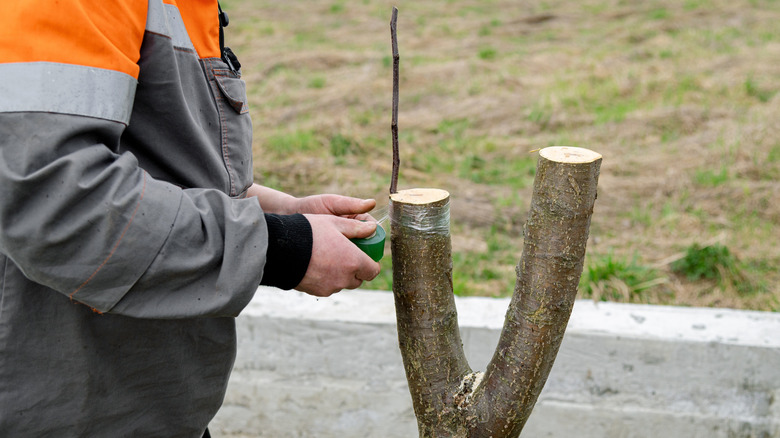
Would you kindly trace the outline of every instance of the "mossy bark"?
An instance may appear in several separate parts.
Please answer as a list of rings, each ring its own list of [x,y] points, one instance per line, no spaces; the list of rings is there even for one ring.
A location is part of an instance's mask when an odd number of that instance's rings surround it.
[[[529,215],[526,225],[523,255],[517,267],[517,281],[497,349],[484,375],[472,372],[463,354],[452,290],[452,268],[449,226],[448,195],[430,202],[419,202],[405,190],[391,197],[393,274],[399,341],[421,437],[518,437],[544,385],[560,346],[576,295],[581,274],[601,163],[601,156],[585,149],[557,147],[544,149],[540,154]],[[415,221],[420,218],[430,220],[421,225]],[[436,214],[446,212],[446,217],[436,218]]]

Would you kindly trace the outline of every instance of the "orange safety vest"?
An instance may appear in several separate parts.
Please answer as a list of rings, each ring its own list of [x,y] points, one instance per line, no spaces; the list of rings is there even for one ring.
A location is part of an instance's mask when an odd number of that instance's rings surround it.
[[[0,8],[3,26],[0,30],[0,41],[13,43],[0,45],[0,61],[5,62],[49,62],[82,65],[112,70],[125,73],[137,79],[139,70],[140,49],[146,27],[149,2],[143,1],[67,0],[45,2],[29,0],[2,1]],[[215,26],[215,12],[218,7],[216,0],[186,0],[179,3],[175,0],[162,0],[163,3],[177,9],[196,52],[200,58],[220,57],[219,28]]]

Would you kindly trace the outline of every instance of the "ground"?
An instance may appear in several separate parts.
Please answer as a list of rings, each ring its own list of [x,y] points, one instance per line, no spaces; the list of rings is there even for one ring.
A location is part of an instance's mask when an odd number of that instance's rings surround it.
[[[303,2],[225,0],[221,3],[232,19],[225,37],[242,62],[254,124],[256,181],[298,195],[331,192],[374,198],[386,206],[392,161],[390,135],[392,74],[389,23],[392,5],[399,7],[398,34],[401,70],[399,124],[402,167],[398,188],[437,187],[451,192],[455,292],[464,295],[504,296],[512,292],[538,149],[553,145],[586,147],[604,156],[581,290],[582,296],[602,300],[780,310],[780,126],[777,120],[780,109],[780,1],[671,0],[635,1],[602,0],[517,2],[493,0],[433,1],[371,1],[311,0]],[[389,290],[391,281],[389,257],[385,257],[381,277],[365,286]]]

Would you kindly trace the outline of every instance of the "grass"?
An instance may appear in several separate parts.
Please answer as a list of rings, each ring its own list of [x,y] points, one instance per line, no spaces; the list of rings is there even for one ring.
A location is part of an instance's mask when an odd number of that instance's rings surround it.
[[[510,159],[485,159],[481,154],[467,154],[465,158],[460,164],[459,176],[478,184],[493,185],[498,184],[506,185],[514,189],[520,189],[528,187],[532,184],[536,169],[536,162],[535,157],[527,156]]]
[[[730,179],[728,168],[724,166],[720,170],[716,170],[708,168],[698,169],[696,170],[693,178],[695,183],[704,187],[716,187],[727,183]]]
[[[305,152],[310,152],[319,148],[320,144],[314,132],[309,130],[300,130],[289,132],[281,132],[269,137],[267,140],[266,147],[273,152],[283,154]]]
[[[497,53],[496,49],[489,47],[481,49],[480,49],[478,53],[478,57],[483,60],[492,60],[496,58],[497,57]]]
[[[686,249],[685,256],[671,264],[672,271],[685,277],[688,281],[707,280],[714,280],[721,289],[734,289],[741,294],[750,294],[762,292],[763,288],[761,284],[753,280],[747,273],[750,269],[750,266],[739,261],[726,246],[719,244],[704,246],[693,244]]]
[[[308,84],[309,88],[313,88],[318,89],[324,88],[326,83],[326,79],[324,77],[318,76],[311,78],[311,79]]]
[[[751,97],[756,98],[759,102],[766,103],[775,95],[777,90],[763,88],[758,85],[752,76],[749,76],[745,81],[744,85],[746,94]]]
[[[737,271],[737,264],[736,259],[731,253],[727,247],[719,244],[707,246],[702,246],[695,244],[686,249],[686,252],[684,257],[672,263],[671,268],[675,272],[685,276],[690,280],[709,279],[718,279],[722,281],[725,279],[724,272],[733,271]]]
[[[399,187],[440,187],[452,194],[453,286],[462,295],[506,296],[512,291],[535,170],[537,148],[559,144],[588,147],[604,156],[582,283],[582,297],[633,302],[777,310],[780,293],[780,201],[780,130],[777,126],[780,44],[775,24],[780,20],[780,1],[729,2],[725,0],[658,0],[653,2],[534,0],[527,2],[461,0],[443,3],[425,0],[400,4],[398,27],[401,75],[399,125],[401,168]],[[232,17],[225,39],[242,60],[254,125],[255,174],[258,182],[298,195],[327,192],[374,198],[386,205],[391,163],[390,130],[391,65],[388,24],[391,7],[376,1],[317,0],[279,3],[266,0],[225,0],[222,5]],[[714,264],[722,278],[690,277],[673,260],[685,260],[694,248],[727,248],[733,263]],[[393,269],[385,256],[382,275],[366,287],[390,289]],[[692,266],[709,260],[701,253]]]
[[[337,157],[342,157],[347,155],[351,153],[355,153],[359,152],[357,145],[354,140],[344,135],[337,133],[330,138],[330,151],[332,156]]]
[[[584,297],[600,301],[647,302],[656,301],[651,299],[648,291],[655,289],[668,283],[668,279],[653,268],[640,264],[635,256],[629,259],[620,258],[610,254],[599,256],[590,262],[583,272],[580,282],[580,288]]]

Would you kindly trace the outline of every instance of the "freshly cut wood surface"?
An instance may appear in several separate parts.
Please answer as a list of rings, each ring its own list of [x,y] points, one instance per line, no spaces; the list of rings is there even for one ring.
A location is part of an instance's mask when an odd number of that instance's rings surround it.
[[[601,154],[595,152],[588,149],[576,147],[564,146],[553,146],[541,150],[540,155],[548,160],[561,163],[566,163],[577,164],[590,163],[602,158]]]
[[[422,205],[434,203],[441,201],[449,197],[449,193],[445,190],[430,188],[416,188],[412,189],[402,190],[394,194],[390,195],[390,199],[394,202],[417,205]]]

